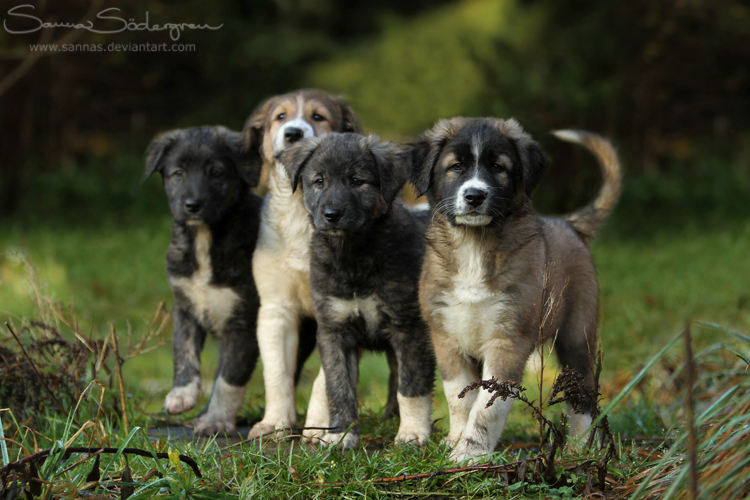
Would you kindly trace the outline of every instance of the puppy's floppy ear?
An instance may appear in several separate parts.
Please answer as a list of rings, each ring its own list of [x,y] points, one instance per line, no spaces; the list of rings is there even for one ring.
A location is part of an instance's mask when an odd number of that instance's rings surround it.
[[[244,159],[240,171],[245,170],[246,172],[242,174],[244,179],[246,174],[251,179],[255,177],[256,170],[258,178],[264,161],[262,148],[263,146],[263,131],[270,112],[273,106],[276,102],[274,98],[270,98],[258,105],[246,122],[243,131],[243,141],[242,154]],[[257,180],[251,186],[257,185]]]
[[[320,144],[320,139],[316,137],[310,137],[295,143],[278,154],[276,158],[283,164],[291,179],[293,192],[296,191],[302,170],[312,157]]]
[[[531,141],[526,147],[526,151],[525,158],[522,153],[523,165],[523,175],[524,187],[528,196],[530,196],[532,192],[541,180],[543,174],[549,166],[549,161],[543,153],[539,144],[535,141]]]
[[[524,187],[527,195],[530,196],[534,189],[538,184],[543,174],[549,165],[549,161],[544,155],[540,146],[536,141],[532,140],[531,136],[525,132],[519,123],[514,119],[507,120],[499,120],[498,127],[502,133],[506,135],[516,146],[522,163],[522,171]]]
[[[363,139],[363,144],[369,151],[376,163],[378,170],[379,180],[381,193],[386,203],[390,204],[400,192],[408,177],[402,148],[391,142],[380,143],[380,138],[376,135],[370,135]]]
[[[408,148],[404,155],[409,173],[410,180],[417,192],[418,196],[424,195],[429,190],[431,175],[440,152],[440,148],[433,148],[433,142],[428,134],[424,134],[408,145]]]
[[[223,142],[227,147],[229,156],[235,165],[237,171],[240,176],[250,187],[254,187],[258,185],[260,179],[261,167],[261,163],[248,160],[248,155],[245,151],[244,145],[245,141],[245,134],[230,130],[222,126],[216,126],[215,131],[218,140]]]
[[[410,180],[420,197],[429,190],[432,174],[442,151],[450,137],[454,136],[460,128],[466,123],[467,119],[463,117],[456,117],[440,120],[428,131],[419,136],[416,140],[409,145],[406,155]]]
[[[145,160],[146,166],[143,178],[143,182],[157,171],[161,173],[164,165],[164,160],[171,149],[178,141],[184,137],[184,130],[177,129],[160,134],[154,138],[147,148]]]
[[[341,97],[337,97],[337,102],[340,107],[342,114],[342,130],[339,132],[347,132],[362,133],[362,128],[359,121],[350,105]]]

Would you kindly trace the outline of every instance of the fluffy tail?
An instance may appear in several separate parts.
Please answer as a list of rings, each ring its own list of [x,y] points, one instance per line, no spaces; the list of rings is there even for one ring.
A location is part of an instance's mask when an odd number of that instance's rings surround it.
[[[608,140],[598,135],[584,131],[572,130],[559,130],[552,132],[555,136],[564,141],[580,144],[594,154],[600,164],[603,175],[603,185],[597,196],[592,203],[581,209],[564,217],[587,241],[594,237],[597,231],[614,207],[620,195],[621,189],[621,168],[616,152]]]

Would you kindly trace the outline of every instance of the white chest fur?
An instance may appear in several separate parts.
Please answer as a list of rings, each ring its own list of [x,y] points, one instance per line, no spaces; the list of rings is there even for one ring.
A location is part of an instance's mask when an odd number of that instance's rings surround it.
[[[213,277],[211,265],[210,250],[212,242],[210,230],[206,225],[201,224],[196,226],[196,232],[194,248],[196,260],[198,265],[196,270],[190,277],[170,277],[170,283],[173,289],[178,289],[188,298],[193,308],[193,313],[203,326],[217,335],[221,335],[226,325],[240,299],[236,292],[230,288],[217,286],[211,283]]]
[[[378,303],[375,297],[371,296],[363,298],[359,298],[355,296],[353,299],[343,299],[332,297],[328,298],[328,305],[333,319],[338,322],[343,322],[351,317],[362,316],[364,319],[368,333],[375,333],[380,322],[380,314],[378,310]]]
[[[273,172],[269,176],[269,189],[271,193],[263,207],[262,223],[256,250],[270,252],[278,255],[283,267],[305,273],[309,273],[309,248],[313,228],[303,202],[303,194],[301,189],[292,192],[290,180],[284,166],[276,161]]]
[[[455,235],[457,243],[454,253],[457,271],[452,279],[453,289],[444,291],[442,298],[444,305],[436,311],[441,317],[444,331],[456,339],[464,352],[472,356],[481,356],[481,349],[489,340],[511,334],[513,330],[513,317],[508,303],[510,298],[506,294],[492,290],[487,280],[484,263],[485,253],[480,240],[464,233]]]

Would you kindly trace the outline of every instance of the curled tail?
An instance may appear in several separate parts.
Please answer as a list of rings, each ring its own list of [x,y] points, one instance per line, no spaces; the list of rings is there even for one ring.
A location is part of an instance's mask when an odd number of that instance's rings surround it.
[[[593,153],[601,166],[603,177],[603,185],[597,196],[592,203],[585,207],[564,217],[566,221],[571,224],[588,242],[595,234],[614,207],[620,195],[621,189],[621,168],[616,152],[608,140],[598,135],[584,131],[572,130],[559,130],[552,132],[555,136],[564,141],[580,144]]]

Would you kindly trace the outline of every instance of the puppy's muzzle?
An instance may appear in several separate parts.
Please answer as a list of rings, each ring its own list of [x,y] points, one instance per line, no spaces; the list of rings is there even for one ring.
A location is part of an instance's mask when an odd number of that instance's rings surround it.
[[[488,193],[482,189],[471,188],[466,190],[464,194],[464,198],[467,204],[474,208],[477,208],[483,204],[487,198]]]
[[[194,215],[200,212],[200,211],[203,206],[203,202],[201,200],[190,198],[185,201],[184,205],[187,212]]]
[[[334,224],[340,221],[344,214],[344,211],[340,209],[328,208],[323,213],[325,219],[329,222]]]
[[[304,132],[300,128],[294,127],[287,127],[284,132],[284,139],[286,143],[290,145],[296,143],[304,137]]]

